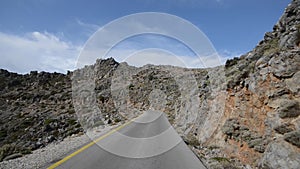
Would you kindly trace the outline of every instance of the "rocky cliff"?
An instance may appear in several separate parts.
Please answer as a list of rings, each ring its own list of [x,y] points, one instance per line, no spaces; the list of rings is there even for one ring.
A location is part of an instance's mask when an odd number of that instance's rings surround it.
[[[56,73],[34,72],[24,75],[20,75],[3,70],[0,71],[0,117],[0,160],[7,159],[20,156],[54,141],[59,141],[68,136],[96,127],[120,123],[135,116],[141,111],[149,109],[157,109],[165,112],[173,126],[192,149],[210,168],[247,168],[251,167],[268,168],[300,168],[300,100],[299,96],[300,66],[300,0],[293,0],[271,32],[266,33],[264,39],[250,52],[238,58],[228,60],[224,66],[207,69],[189,69],[170,66],[157,66],[149,65],[139,68],[134,67],[124,63],[118,63],[112,59],[98,60],[95,64],[70,72],[66,75]]]
[[[250,52],[240,57],[227,61],[225,66],[227,83],[227,93],[224,116],[224,123],[220,125],[220,129],[215,134],[213,140],[223,147],[223,151],[230,157],[237,158],[243,162],[264,168],[298,168],[300,165],[300,122],[299,96],[300,44],[300,0],[294,0],[286,9],[282,16],[271,32],[266,33],[264,39]]]

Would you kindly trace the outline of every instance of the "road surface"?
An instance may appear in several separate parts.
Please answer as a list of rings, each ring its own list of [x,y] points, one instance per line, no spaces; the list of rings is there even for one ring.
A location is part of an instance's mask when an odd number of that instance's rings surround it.
[[[205,169],[205,167],[184,142],[169,123],[164,113],[149,110],[147,111],[136,119],[127,123],[111,132],[69,155],[48,168],[67,169]]]

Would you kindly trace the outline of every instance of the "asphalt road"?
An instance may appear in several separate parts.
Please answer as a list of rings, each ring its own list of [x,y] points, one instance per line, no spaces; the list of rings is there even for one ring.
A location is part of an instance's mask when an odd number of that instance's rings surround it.
[[[167,119],[163,113],[155,111],[148,111],[136,119],[118,128],[113,132],[111,132],[102,138],[80,150],[77,153],[69,155],[63,160],[49,167],[53,169],[56,164],[59,169],[204,169],[205,167],[184,142],[169,123]]]

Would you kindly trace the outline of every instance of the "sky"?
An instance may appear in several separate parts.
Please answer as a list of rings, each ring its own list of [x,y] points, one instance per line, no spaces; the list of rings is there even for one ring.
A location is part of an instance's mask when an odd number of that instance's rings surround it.
[[[168,0],[112,0],[106,1],[100,0],[6,0],[0,0],[0,68],[19,73],[27,73],[33,70],[65,73],[68,70],[74,70],[81,53],[87,43],[97,30],[105,28],[109,24],[118,19],[125,16],[145,12],[159,12],[173,15],[185,20],[194,25],[207,37],[218,54],[220,60],[216,61],[214,65],[223,64],[227,59],[239,56],[251,50],[263,39],[264,33],[270,31],[283,13],[290,0],[282,0],[278,1],[270,0]],[[200,64],[197,60],[197,56],[191,47],[181,41],[170,37],[153,34],[144,34],[124,39],[114,46],[106,57],[112,56],[118,61],[126,61],[135,66],[141,66],[148,63],[155,64],[168,64],[189,67],[205,67],[205,64]],[[116,31],[123,31],[121,25]],[[186,36],[194,36],[187,33]],[[131,26],[141,26],[137,24]],[[170,29],[174,29],[170,24]]]

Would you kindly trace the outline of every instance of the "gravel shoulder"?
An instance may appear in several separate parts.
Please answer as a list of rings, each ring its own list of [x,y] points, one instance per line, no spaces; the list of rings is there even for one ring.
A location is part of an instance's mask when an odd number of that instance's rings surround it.
[[[45,168],[58,161],[64,157],[67,154],[78,149],[80,147],[94,139],[106,133],[116,126],[107,126],[107,127],[100,129],[102,128],[96,128],[91,131],[89,131],[85,134],[78,135],[74,135],[66,138],[62,141],[60,142],[52,143],[40,149],[38,149],[32,152],[32,153],[19,158],[1,162],[0,165],[0,169],[30,169]]]

